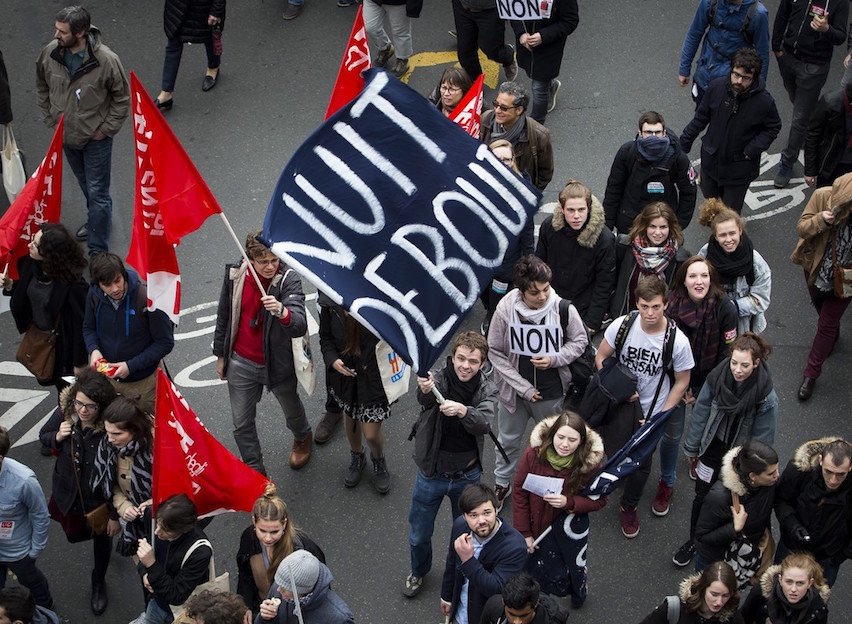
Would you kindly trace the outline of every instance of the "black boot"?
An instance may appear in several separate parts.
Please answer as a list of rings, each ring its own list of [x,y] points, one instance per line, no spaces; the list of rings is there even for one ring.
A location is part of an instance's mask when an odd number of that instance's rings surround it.
[[[106,585],[103,579],[99,580],[95,579],[93,575],[92,580],[91,611],[96,615],[100,615],[103,614],[107,607],[108,603]]]

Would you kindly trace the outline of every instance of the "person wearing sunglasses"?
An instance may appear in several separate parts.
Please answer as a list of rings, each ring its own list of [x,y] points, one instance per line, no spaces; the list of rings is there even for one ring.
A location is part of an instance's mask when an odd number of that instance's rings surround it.
[[[553,151],[549,129],[525,114],[531,100],[528,91],[516,82],[506,81],[500,85],[496,99],[492,102],[493,110],[483,112],[481,119],[480,139],[485,145],[501,139],[509,141],[513,148],[518,169],[527,173],[532,183],[542,192],[553,178]]]
[[[297,390],[297,381],[293,358],[292,339],[304,336],[307,330],[305,298],[299,277],[285,266],[267,247],[257,240],[259,230],[248,233],[244,250],[253,270],[249,272],[249,265],[244,259],[238,264],[227,264],[219,302],[213,346],[219,378],[227,381],[234,426],[234,437],[243,461],[265,475],[266,471],[256,425],[257,404],[261,399],[264,386],[275,396],[285,417],[287,427],[295,436],[288,463],[293,470],[301,469],[310,459],[313,435]],[[258,278],[264,290],[259,289]]]

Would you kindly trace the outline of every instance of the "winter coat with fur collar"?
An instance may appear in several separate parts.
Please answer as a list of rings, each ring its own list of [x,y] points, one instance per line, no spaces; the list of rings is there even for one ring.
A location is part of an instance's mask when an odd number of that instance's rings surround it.
[[[805,442],[797,449],[778,482],[775,503],[775,513],[781,527],[781,541],[791,550],[803,549],[809,551],[818,559],[831,559],[838,563],[852,556],[852,478],[847,477],[837,490],[831,491],[826,487],[818,457],[827,443],[841,438],[838,435]],[[796,539],[795,530],[801,526],[809,533],[810,540],[803,543]]]
[[[750,593],[741,611],[745,624],[763,624],[770,622],[768,609],[770,602],[780,601],[775,592],[782,566],[778,564],[769,567],[760,578],[759,589],[755,588]],[[828,609],[827,605],[831,592],[827,585],[814,585],[802,600],[806,600],[810,603],[805,608],[805,616],[800,620],[794,620],[799,624],[821,624],[828,621]],[[771,624],[788,624],[792,621],[785,618],[771,620]]]
[[[603,206],[596,196],[592,196],[592,203],[587,222],[578,233],[566,224],[560,203],[551,204],[554,213],[540,225],[536,255],[547,263],[553,271],[551,285],[561,297],[571,300],[578,310],[585,323],[594,331],[600,330],[604,315],[608,308],[614,290],[616,277],[615,266],[615,236],[605,225]]]
[[[680,585],[678,595],[680,604],[677,624],[743,624],[742,616],[736,611],[736,607],[729,601],[719,612],[709,619],[701,617],[697,611],[690,612],[686,607],[693,587],[699,580],[701,574],[697,573],[683,579]],[[657,608],[639,624],[670,624],[668,617],[668,601],[664,600]]]
[[[547,431],[559,416],[555,415],[543,420],[534,427],[530,440],[530,445],[526,450],[519,464],[515,477],[513,499],[513,526],[525,537],[538,537],[556,518],[562,510],[554,508],[541,497],[523,489],[523,484],[528,474],[532,474],[565,479],[565,485],[561,493],[567,497],[567,512],[587,513],[601,509],[607,502],[607,497],[601,497],[595,500],[576,494],[578,490],[584,488],[597,472],[604,458],[603,439],[592,429],[586,427],[585,458],[582,464],[561,470],[557,470],[547,462],[540,461],[537,454]],[[581,473],[579,486],[573,490],[569,488],[569,483],[576,469]]]
[[[733,466],[733,459],[739,454],[741,447],[733,448],[725,454],[720,472],[720,478],[712,487],[704,500],[695,530],[695,543],[696,551],[703,561],[710,563],[722,559],[728,545],[738,537],[734,529],[731,507],[733,503],[732,492],[737,494],[748,515],[742,535],[757,545],[766,529],[771,527],[772,508],[775,496],[776,485],[761,487],[752,490],[740,479]]]

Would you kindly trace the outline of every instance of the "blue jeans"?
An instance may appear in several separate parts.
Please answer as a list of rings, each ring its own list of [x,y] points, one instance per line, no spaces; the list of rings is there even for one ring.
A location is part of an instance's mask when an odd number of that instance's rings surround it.
[[[550,90],[553,80],[547,80],[543,81],[533,79],[531,82],[532,99],[530,112],[530,116],[536,121],[542,124],[545,123],[550,96]]]
[[[36,559],[26,556],[19,560],[7,562],[0,562],[0,589],[5,588],[8,570],[12,571],[16,576],[19,584],[27,588],[30,592],[37,605],[49,609],[53,608],[53,599],[50,592],[48,580],[36,565]]]
[[[148,603],[145,614],[145,624],[170,624],[175,621],[172,613],[163,609],[153,597]]]
[[[67,161],[71,168],[86,199],[88,214],[88,236],[87,243],[90,254],[108,251],[111,226],[112,204],[110,195],[111,157],[113,141],[112,137],[107,137],[101,140],[90,140],[81,150],[64,146],[64,153]]]
[[[173,38],[168,40],[165,50],[161,89],[166,92],[170,93],[174,91],[176,79],[182,55],[183,43],[179,34]],[[212,34],[204,43],[207,55],[209,69],[214,69],[220,66],[221,57],[214,53]]]
[[[684,431],[686,408],[685,403],[681,402],[672,413],[668,422],[659,448],[660,462],[660,480],[668,486],[673,486],[676,479],[676,469],[680,442]]]
[[[425,576],[431,568],[432,558],[432,538],[435,520],[444,497],[449,497],[451,504],[451,511],[454,519],[459,516],[458,499],[466,486],[481,482],[481,469],[477,466],[467,471],[458,479],[449,479],[438,475],[429,479],[418,470],[413,492],[409,518],[410,529],[409,538],[411,557],[411,572],[414,576],[421,577]]]

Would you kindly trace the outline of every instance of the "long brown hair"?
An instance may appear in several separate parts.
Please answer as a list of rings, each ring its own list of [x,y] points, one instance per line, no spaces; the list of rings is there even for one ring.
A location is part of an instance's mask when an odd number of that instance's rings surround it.
[[[585,463],[590,450],[587,444],[587,424],[578,413],[571,411],[564,411],[554,421],[544,434],[541,445],[537,451],[538,460],[543,464],[547,463],[546,453],[548,449],[553,447],[553,439],[560,427],[567,426],[576,431],[580,436],[580,442],[573,454],[574,456],[573,470],[567,484],[567,490],[572,493],[577,491],[582,475],[579,468]]]
[[[688,298],[689,296],[685,283],[686,278],[690,267],[694,264],[701,262],[707,266],[710,279],[710,285],[708,295],[713,294],[718,299],[723,298],[726,294],[719,280],[718,274],[713,266],[704,256],[694,255],[681,264],[677,271],[671,287],[670,294],[676,294],[682,297]]]
[[[284,526],[282,537],[272,548],[272,555],[269,559],[269,565],[267,569],[267,579],[271,587],[274,580],[274,576],[282,560],[294,551],[294,542],[295,528],[289,514],[288,508],[285,502],[277,496],[274,485],[269,485],[264,495],[256,500],[252,510],[252,520],[254,524],[260,521],[281,522]]]
[[[629,241],[633,241],[639,236],[646,245],[649,241],[647,235],[647,230],[653,220],[661,217],[665,219],[669,226],[669,239],[674,241],[681,247],[684,243],[684,239],[682,230],[675,214],[671,207],[667,203],[660,201],[649,203],[634,219],[632,226],[628,234]]]
[[[724,608],[732,613],[736,611],[740,600],[738,585],[734,571],[727,563],[719,561],[710,564],[690,586],[689,595],[685,601],[688,612],[693,613],[699,611],[705,602],[704,596],[707,588],[714,582],[719,581],[730,591],[730,597]]]

